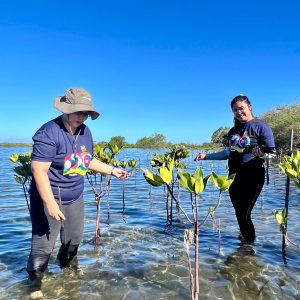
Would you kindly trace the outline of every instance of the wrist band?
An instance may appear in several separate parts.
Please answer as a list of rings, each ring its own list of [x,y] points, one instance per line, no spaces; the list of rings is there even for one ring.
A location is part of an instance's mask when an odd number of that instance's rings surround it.
[[[112,176],[113,171],[115,168],[115,166],[113,166],[111,170],[111,173],[110,173]]]

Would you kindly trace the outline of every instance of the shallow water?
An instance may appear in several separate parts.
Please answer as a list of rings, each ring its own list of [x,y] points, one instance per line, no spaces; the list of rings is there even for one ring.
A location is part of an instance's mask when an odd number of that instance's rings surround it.
[[[163,188],[149,188],[144,179],[141,171],[137,171],[125,182],[125,208],[123,213],[122,194],[122,183],[113,179],[109,197],[110,211],[109,225],[107,222],[107,207],[106,196],[102,202],[101,227],[101,241],[97,248],[90,242],[94,235],[96,211],[94,196],[87,181],[85,192],[86,216],[84,238],[79,249],[78,260],[84,272],[82,279],[58,267],[56,260],[59,242],[55,248],[49,264],[49,269],[43,281],[43,291],[47,299],[190,299],[188,263],[183,238],[183,230],[191,226],[174,213],[174,221],[172,226],[166,226],[165,196]],[[241,244],[238,238],[238,227],[228,194],[223,194],[221,205],[215,215],[215,224],[210,220],[201,227],[199,248],[200,252],[200,299],[300,299],[300,249],[289,244],[284,254],[282,250],[282,235],[271,211],[284,208],[285,188],[285,178],[276,168],[270,167],[270,184],[266,185],[252,213],[257,235],[256,242],[252,245]],[[21,186],[13,180],[13,165],[8,159],[12,153],[28,152],[30,148],[0,148],[0,162],[1,166],[0,191],[0,299],[27,299],[26,280],[26,263],[30,248],[31,226],[26,203]],[[291,240],[300,245],[299,231],[300,193],[291,184],[289,207],[288,233]],[[131,149],[126,149],[118,156],[119,160],[135,158],[141,166],[149,167],[149,161],[154,151]],[[200,199],[201,220],[206,214],[207,208],[217,202],[218,192],[210,184]],[[225,162],[212,162],[205,161],[200,164],[206,171],[212,166],[217,174],[226,174]],[[181,203],[189,211],[189,196],[181,190]],[[186,162],[193,170],[196,166],[191,157]],[[220,236],[216,225],[220,221]]]

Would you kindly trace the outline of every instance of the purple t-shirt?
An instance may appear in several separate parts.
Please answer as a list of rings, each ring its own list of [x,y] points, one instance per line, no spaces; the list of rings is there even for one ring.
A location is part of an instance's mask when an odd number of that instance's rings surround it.
[[[230,129],[228,133],[228,137],[227,146],[230,147],[229,162],[229,169],[230,173],[236,172],[237,169],[242,165],[251,161],[255,158],[255,162],[262,164],[264,161],[263,159],[254,157],[251,151],[247,151],[251,145],[252,146],[266,147],[274,150],[275,146],[273,133],[270,127],[264,122],[257,118],[251,119],[251,121],[237,125]]]
[[[70,203],[82,197],[84,186],[84,176],[88,168],[92,158],[93,148],[93,141],[91,133],[88,127],[82,124],[72,136],[66,129],[62,121],[61,116],[48,122],[39,129],[32,138],[34,142],[33,146],[32,161],[51,162],[51,165],[48,174],[51,186],[55,198],[59,203],[59,196],[61,197],[61,201],[64,205]],[[36,185],[33,179],[30,189],[30,194],[34,195],[37,191]]]

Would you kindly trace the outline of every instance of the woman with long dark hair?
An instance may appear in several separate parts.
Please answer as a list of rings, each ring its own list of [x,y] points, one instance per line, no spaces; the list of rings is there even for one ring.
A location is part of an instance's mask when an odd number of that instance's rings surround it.
[[[219,152],[213,153],[201,153],[196,156],[195,161],[208,159],[209,160],[221,160],[228,159],[229,175],[235,173],[235,178],[229,190],[230,197],[235,211],[240,230],[242,240],[251,243],[255,241],[255,229],[251,217],[251,212],[262,189],[265,181],[265,176],[264,159],[268,153],[275,153],[275,148],[274,137],[271,129],[267,124],[253,115],[251,103],[246,95],[239,95],[232,99],[231,104],[231,108],[234,115],[234,125],[229,131],[227,137],[227,144],[225,149]]]

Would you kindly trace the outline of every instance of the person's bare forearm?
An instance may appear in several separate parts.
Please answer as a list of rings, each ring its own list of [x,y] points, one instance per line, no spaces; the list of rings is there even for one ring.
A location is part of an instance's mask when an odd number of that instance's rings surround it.
[[[48,174],[44,172],[33,171],[33,175],[36,183],[37,189],[40,195],[40,196],[45,204],[48,204],[54,201],[55,202],[54,196],[52,191],[49,179]]]
[[[110,175],[112,171],[113,167],[95,158],[93,158],[90,163],[89,168],[89,169],[98,173],[100,173],[104,175]]]
[[[113,166],[111,166],[95,158],[93,158],[90,163],[89,168],[91,170],[104,175],[112,175],[120,179],[126,179],[129,175],[126,171],[120,168],[116,168]]]
[[[50,165],[50,163],[48,163],[33,161],[31,165],[31,167],[34,179],[36,183],[37,189],[42,200],[45,204],[48,211],[49,215],[57,220],[65,220],[65,218],[58,205],[54,197],[50,183],[49,177],[48,176],[48,172]]]

